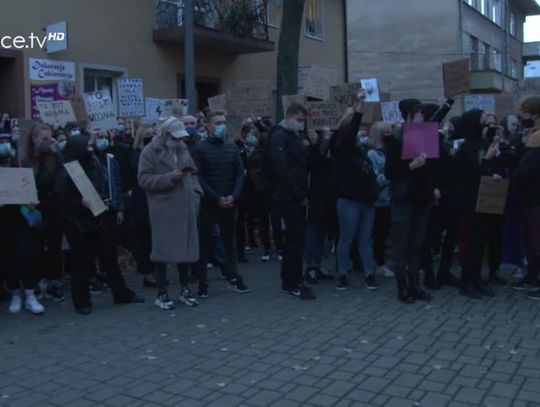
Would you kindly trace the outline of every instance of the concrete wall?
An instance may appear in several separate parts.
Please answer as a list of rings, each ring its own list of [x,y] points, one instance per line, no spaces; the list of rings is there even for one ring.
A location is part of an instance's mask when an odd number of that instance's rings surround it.
[[[409,0],[405,1],[371,0],[348,0],[347,5],[348,23],[349,81],[378,76],[383,91],[392,93],[392,100],[398,100],[405,97],[417,97],[423,99],[443,99],[444,95],[442,73],[442,63],[460,58],[459,23],[458,12],[459,0]]]
[[[28,35],[32,32],[40,35],[43,27],[53,22],[68,21],[69,50],[49,55],[40,49],[24,49],[25,65],[24,71],[25,83],[24,90],[28,116],[30,100],[28,74],[28,58],[33,57],[76,62],[78,75],[78,88],[82,86],[83,79],[79,72],[82,64],[111,66],[126,70],[129,76],[145,78],[145,95],[163,98],[177,96],[177,75],[183,73],[183,50],[181,46],[157,44],[152,41],[152,31],[155,25],[154,0],[10,0],[3,0],[0,16],[0,35]],[[268,79],[275,81],[276,52],[241,56],[197,50],[196,67],[198,76],[216,79],[222,83],[222,90],[232,86],[239,80]],[[321,41],[306,38],[302,30],[300,58],[300,65],[319,64],[337,66],[343,71],[341,82],[345,77],[345,48],[343,30],[343,0],[325,0],[325,40]],[[270,28],[272,40],[277,42],[279,30]]]

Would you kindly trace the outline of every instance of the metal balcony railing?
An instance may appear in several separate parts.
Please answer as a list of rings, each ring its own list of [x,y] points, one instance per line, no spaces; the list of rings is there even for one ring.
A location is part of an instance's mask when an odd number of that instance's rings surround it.
[[[267,18],[267,0],[194,0],[194,24],[199,27],[229,33],[240,38],[250,38],[269,41]],[[168,28],[181,27],[183,23],[184,0],[156,0],[155,8],[157,23],[157,28]]]

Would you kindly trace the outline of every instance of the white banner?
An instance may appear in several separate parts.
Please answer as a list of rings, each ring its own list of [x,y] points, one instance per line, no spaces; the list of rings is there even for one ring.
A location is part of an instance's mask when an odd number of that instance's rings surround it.
[[[119,116],[124,117],[140,117],[145,116],[145,103],[143,85],[143,79],[139,78],[120,78],[117,80],[118,92],[119,112]]]
[[[94,92],[84,93],[84,101],[89,122],[92,129],[106,131],[117,128],[117,120],[116,115],[113,109],[112,101],[108,89]]]

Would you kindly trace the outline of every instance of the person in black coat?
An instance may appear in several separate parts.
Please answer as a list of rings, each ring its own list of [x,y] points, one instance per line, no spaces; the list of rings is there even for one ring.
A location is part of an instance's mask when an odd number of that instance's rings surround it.
[[[305,245],[305,226],[306,208],[308,204],[308,170],[307,159],[308,153],[306,145],[308,142],[304,137],[307,110],[300,104],[292,103],[286,111],[286,119],[276,126],[269,132],[267,173],[271,181],[272,195],[273,202],[284,221],[286,227],[285,234],[285,243],[281,268],[282,289],[290,294],[301,299],[316,299],[315,295],[310,287],[305,286],[303,275],[303,256]]]
[[[91,213],[89,201],[82,196],[71,179],[66,169],[62,168],[57,177],[54,190],[64,225],[67,240],[72,250],[74,265],[71,277],[71,284],[72,300],[76,311],[84,315],[91,313],[92,309],[89,287],[89,278],[92,268],[92,263],[98,254],[103,254],[115,249],[114,244],[105,226],[103,214],[96,217]],[[108,197],[108,187],[98,160],[94,156],[86,136],[71,137],[67,144],[65,154],[65,162],[78,161],[99,195],[103,198]],[[111,260],[115,257],[106,255],[104,265],[105,270],[100,270],[107,274],[108,282],[112,292],[114,303],[120,304],[144,302],[143,298],[137,295],[127,287],[117,264],[112,264]]]
[[[387,179],[391,181],[391,206],[392,220],[391,235],[393,246],[392,254],[393,260],[393,270],[395,274],[398,290],[398,299],[405,303],[411,303],[417,300],[430,300],[431,296],[421,289],[419,283],[419,274],[422,258],[422,251],[428,225],[429,215],[429,209],[440,197],[440,192],[436,186],[436,173],[431,160],[427,161],[424,154],[412,160],[402,160],[403,133],[395,135],[390,139],[385,170]],[[403,119],[408,123],[422,123],[428,120],[423,114],[421,101],[414,99],[406,99],[399,102],[399,106]]]
[[[487,124],[487,114],[481,110],[475,109],[462,114],[461,125],[465,140],[457,151],[455,159],[455,167],[457,180],[453,196],[453,204],[462,214],[462,226],[461,247],[464,264],[460,290],[461,294],[470,298],[476,299],[486,296],[490,297],[494,295],[493,290],[481,281],[481,272],[484,250],[489,245],[489,253],[490,273],[495,273],[500,265],[501,253],[503,216],[475,212],[481,176],[490,176],[496,179],[502,179],[505,175],[504,157],[501,153],[499,141],[492,136],[496,128],[488,129]]]
[[[216,224],[219,226],[226,251],[226,257],[225,274],[229,280],[230,288],[239,293],[246,293],[250,291],[237,271],[237,253],[235,241],[236,227],[236,212],[244,181],[245,173],[239,150],[235,144],[224,139],[227,133],[226,118],[223,113],[210,113],[207,117],[207,123],[209,134],[209,138],[198,143],[192,151],[192,155],[198,170],[199,181],[204,191],[204,195],[201,205],[199,232],[200,240],[200,273],[199,296],[204,298],[208,297],[208,289],[207,266],[211,251],[213,230]]]

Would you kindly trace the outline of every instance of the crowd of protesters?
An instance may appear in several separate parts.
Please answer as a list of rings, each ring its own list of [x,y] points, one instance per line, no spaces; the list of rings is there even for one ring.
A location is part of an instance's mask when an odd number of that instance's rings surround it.
[[[32,168],[35,178],[39,201],[28,205],[0,205],[0,285],[10,297],[9,313],[18,313],[23,307],[34,314],[44,314],[44,299],[64,301],[64,282],[69,280],[74,309],[81,314],[92,313],[91,295],[109,288],[115,304],[142,303],[145,299],[127,287],[121,272],[119,246],[132,255],[144,286],[157,289],[155,305],[162,310],[174,309],[175,301],[169,295],[168,266],[174,266],[180,275],[179,303],[192,307],[210,296],[208,269],[215,266],[233,291],[246,294],[250,291],[237,267],[258,249],[261,262],[281,262],[282,291],[302,299],[316,299],[313,284],[335,280],[338,291],[350,288],[350,272],[363,272],[367,289],[378,289],[378,278],[395,279],[399,302],[429,301],[440,286],[453,286],[470,299],[494,296],[493,284],[511,284],[515,290],[524,290],[531,299],[540,300],[540,97],[526,98],[516,114],[499,119],[478,109],[447,119],[453,100],[439,106],[408,98],[398,103],[404,121],[396,123],[378,122],[368,127],[362,123],[365,92],[360,91],[356,103],[346,111],[336,131],[308,129],[308,112],[303,105],[291,103],[282,122],[275,124],[268,118],[247,118],[237,135],[227,129],[227,116],[219,112],[161,118],[157,123],[127,127],[125,119],[119,117],[117,129],[97,132],[75,122],[53,127],[36,121],[23,134],[6,112],[0,116],[0,166]],[[439,122],[439,158],[429,159],[423,154],[411,160],[402,160],[404,123]],[[486,176],[511,182],[504,216],[476,212],[480,180]],[[109,210],[95,217],[63,164],[77,160]],[[504,278],[500,271],[502,263],[513,266],[511,279]],[[336,262],[327,262],[336,273],[323,268],[324,258],[334,253]],[[489,273],[482,275],[485,252]],[[453,273],[458,262],[462,272],[459,277]]]

